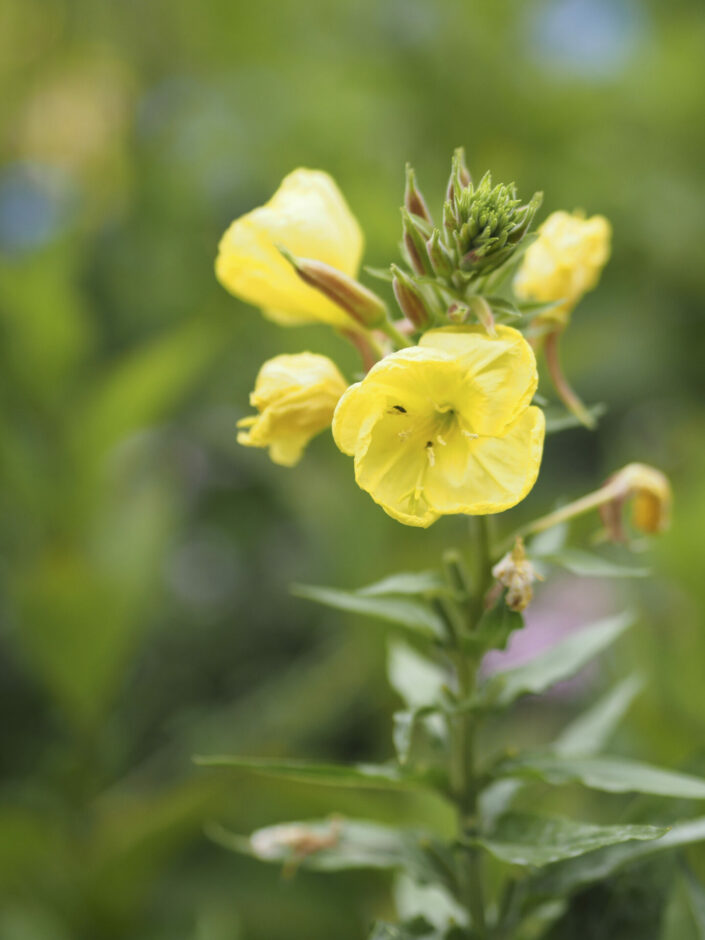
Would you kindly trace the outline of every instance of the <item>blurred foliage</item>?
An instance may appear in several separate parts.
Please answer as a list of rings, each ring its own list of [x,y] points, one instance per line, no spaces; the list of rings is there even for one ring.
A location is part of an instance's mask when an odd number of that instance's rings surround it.
[[[349,462],[322,437],[292,472],[271,467],[262,453],[236,447],[234,430],[260,362],[273,353],[311,349],[333,355],[351,378],[358,366],[350,349],[322,327],[283,331],[226,295],[213,278],[214,246],[230,219],[266,199],[284,174],[299,164],[327,169],[337,178],[367,235],[366,263],[383,266],[396,250],[404,162],[411,159],[431,202],[439,201],[452,147],[465,144],[472,170],[546,192],[544,211],[581,206],[612,218],[615,251],[600,288],[581,304],[565,341],[567,365],[584,398],[611,405],[597,435],[571,430],[551,439],[532,505],[545,510],[563,496],[578,494],[630,459],[653,462],[672,476],[677,497],[673,531],[658,545],[659,578],[634,587],[644,620],[610,670],[636,667],[648,681],[620,742],[621,750],[684,768],[698,766],[705,727],[702,542],[705,519],[703,388],[705,268],[701,262],[705,148],[705,10],[700,0],[493,0],[361,0],[355,3],[224,0],[0,0],[0,703],[4,716],[0,771],[0,934],[4,940],[237,940],[361,937],[372,918],[392,916],[390,886],[371,876],[300,874],[294,885],[209,843],[201,832],[206,819],[222,819],[239,832],[282,819],[324,815],[331,807],[324,792],[199,771],[189,761],[194,750],[342,758],[386,757],[395,698],[383,682],[384,632],[288,597],[290,580],[358,586],[399,568],[423,568],[448,541],[464,547],[463,521],[446,519],[428,533],[398,526],[353,486]],[[445,823],[440,807],[420,799],[341,793],[336,809],[366,817]],[[524,707],[522,733],[532,738],[573,710],[566,698]],[[602,935],[605,922],[594,916],[584,937]]]

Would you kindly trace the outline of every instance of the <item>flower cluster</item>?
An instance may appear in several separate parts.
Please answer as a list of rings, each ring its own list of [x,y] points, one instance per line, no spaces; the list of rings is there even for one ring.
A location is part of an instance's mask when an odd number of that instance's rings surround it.
[[[493,185],[488,173],[474,186],[460,149],[454,156],[439,228],[408,166],[402,214],[402,263],[390,267],[393,293],[402,315],[395,319],[383,298],[357,280],[363,248],[362,230],[332,178],[319,170],[298,169],[289,174],[268,203],[235,220],[221,239],[215,274],[226,288],[284,326],[316,322],[335,328],[360,351],[366,375],[350,386],[330,358],[308,352],[274,357],[261,367],[250,402],[258,414],[241,419],[238,439],[243,445],[268,448],[272,461],[290,467],[298,462],[312,436],[331,426],[338,449],[354,458],[355,481],[390,515],[404,524],[426,527],[445,514],[481,515],[505,511],[523,499],[535,484],[541,460],[545,430],[544,412],[533,401],[539,378],[534,350],[520,330],[506,322],[522,318],[522,297],[531,313],[565,318],[582,294],[594,285],[608,254],[609,225],[601,216],[587,219],[556,212],[541,226],[516,275],[519,245],[527,234],[542,197],[539,193],[523,204],[513,185]]]

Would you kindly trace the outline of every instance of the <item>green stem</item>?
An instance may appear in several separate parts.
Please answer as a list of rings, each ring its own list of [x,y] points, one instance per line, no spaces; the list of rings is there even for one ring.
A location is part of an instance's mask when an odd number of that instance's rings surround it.
[[[478,717],[471,712],[463,711],[449,718],[450,744],[450,777],[452,793],[457,806],[458,841],[460,845],[460,877],[462,888],[462,902],[468,911],[476,938],[486,937],[486,925],[481,851],[466,844],[477,833],[477,821],[479,785],[476,763],[476,741]],[[466,630],[473,631],[483,610],[483,599],[491,577],[489,535],[486,518],[478,517],[476,521],[476,566],[472,601],[466,609]],[[474,693],[478,662],[469,657],[460,642],[453,653],[459,701],[468,702]],[[453,559],[449,558],[446,562],[452,564]]]
[[[380,323],[376,324],[375,328],[389,337],[398,349],[408,347],[414,345],[409,338],[403,334],[389,320],[385,320]]]
[[[544,345],[544,354],[549,373],[556,390],[569,411],[574,414],[583,425],[589,429],[594,430],[596,426],[595,420],[568,381],[563,371],[560,358],[559,341],[563,329],[556,329],[546,337]]]

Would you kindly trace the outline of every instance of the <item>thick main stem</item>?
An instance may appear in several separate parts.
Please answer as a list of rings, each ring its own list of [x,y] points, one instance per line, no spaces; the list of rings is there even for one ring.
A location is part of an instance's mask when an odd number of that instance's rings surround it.
[[[462,635],[455,654],[455,664],[458,698],[465,707],[451,719],[450,758],[451,784],[458,811],[458,840],[461,846],[460,872],[463,902],[470,916],[476,936],[484,938],[486,928],[482,864],[482,857],[479,849],[467,845],[468,841],[477,833],[478,781],[475,753],[476,747],[477,716],[466,708],[474,692],[478,662],[469,657],[462,644]],[[476,522],[475,570],[472,601],[467,610],[467,631],[475,630],[484,606],[483,601],[491,575],[489,536],[486,517],[477,517]]]

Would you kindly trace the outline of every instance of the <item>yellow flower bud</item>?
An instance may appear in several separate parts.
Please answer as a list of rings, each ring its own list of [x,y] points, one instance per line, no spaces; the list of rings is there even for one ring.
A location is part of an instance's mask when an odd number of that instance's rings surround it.
[[[610,478],[604,488],[615,495],[599,509],[609,536],[615,541],[626,541],[622,521],[622,510],[626,501],[632,497],[632,507],[631,520],[636,529],[647,534],[656,534],[664,531],[670,523],[672,492],[668,478],[659,470],[644,464],[633,463],[624,467]]]
[[[505,601],[508,608],[515,611],[524,611],[533,597],[533,582],[541,579],[534,567],[527,557],[522,539],[518,537],[512,550],[503,557],[492,569],[492,574],[502,586],[508,588]]]
[[[559,211],[551,214],[538,229],[538,238],[528,248],[514,282],[515,293],[521,299],[546,302],[563,301],[560,305],[543,314],[541,318],[564,326],[573,309],[585,293],[595,287],[610,253],[611,225],[605,217],[596,215],[586,219],[582,214]]]
[[[260,308],[266,316],[283,325],[321,322],[349,329],[354,321],[336,304],[300,279],[295,270],[279,251],[279,246],[296,256],[321,261],[353,278],[357,276],[363,249],[363,237],[359,226],[333,179],[322,171],[297,169],[286,177],[268,203],[235,220],[221,239],[216,265],[216,275],[223,286],[236,296]]]
[[[335,364],[327,357],[307,352],[293,355],[279,355],[264,363],[257,377],[254,390],[250,397],[250,402],[260,414],[241,419],[237,426],[248,430],[239,431],[238,442],[247,446],[268,447],[270,457],[275,463],[290,467],[297,463],[310,439],[330,425],[336,405],[347,385]]]

